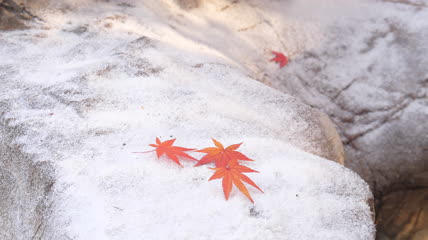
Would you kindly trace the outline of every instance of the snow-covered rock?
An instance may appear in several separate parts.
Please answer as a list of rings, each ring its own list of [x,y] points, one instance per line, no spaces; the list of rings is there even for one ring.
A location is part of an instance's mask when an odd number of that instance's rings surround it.
[[[420,182],[418,176],[426,174],[428,137],[426,122],[428,118],[428,44],[428,4],[421,0],[332,0],[320,1],[310,0],[288,1],[225,1],[204,1],[195,9],[172,14],[169,7],[158,13],[173,20],[170,24],[180,33],[221,52],[251,76],[327,113],[336,124],[345,146],[346,158],[345,165],[358,172],[371,186],[377,194],[409,186],[428,185],[428,181]],[[277,64],[267,62],[273,57],[271,50],[283,52],[290,58],[290,64],[280,70]]]
[[[172,19],[172,26],[184,35],[219,51],[250,75],[262,82],[291,95],[327,113],[336,124],[345,146],[346,157],[345,165],[359,173],[370,185],[378,200],[381,213],[378,220],[380,233],[378,237],[410,236],[417,231],[427,231],[428,227],[423,217],[407,218],[406,222],[400,222],[402,218],[393,219],[395,212],[382,207],[382,200],[390,209],[403,209],[400,214],[410,216],[416,211],[418,216],[425,216],[428,211],[423,203],[415,207],[402,207],[403,201],[397,201],[391,196],[416,195],[412,189],[417,188],[426,191],[428,184],[428,129],[426,124],[428,117],[428,44],[428,6],[426,1],[420,0],[329,0],[263,1],[259,0],[239,1],[205,1],[194,9],[172,14],[168,10],[160,12]],[[283,52],[290,57],[290,64],[280,70],[277,64],[267,62],[272,56],[271,50]],[[201,30],[209,26],[209,33]],[[399,226],[391,223],[399,221]]]
[[[97,3],[72,10],[38,12],[44,23],[25,30],[0,34],[0,233],[1,239],[260,239],[374,239],[374,226],[369,205],[371,194],[367,184],[356,174],[335,162],[344,162],[336,132],[326,116],[293,98],[270,88],[245,75],[241,68],[223,54],[179,33],[161,13],[159,1],[142,3]],[[249,190],[255,201],[254,206],[234,188],[229,200],[225,201],[219,181],[206,181],[214,172],[205,166],[194,168],[194,162],[183,161],[185,167],[181,168],[165,159],[157,160],[155,153],[135,154],[131,152],[150,150],[147,145],[154,142],[155,137],[166,139],[177,138],[176,145],[198,148],[210,146],[212,136],[226,144],[245,142],[239,150],[257,161],[247,164],[261,173],[248,174],[266,193]]]

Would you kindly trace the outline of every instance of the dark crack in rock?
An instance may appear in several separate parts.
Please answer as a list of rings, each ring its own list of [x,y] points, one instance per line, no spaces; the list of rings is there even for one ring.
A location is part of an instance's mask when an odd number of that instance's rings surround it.
[[[33,20],[41,20],[40,18],[32,13],[32,11],[28,10],[25,3],[21,1],[7,0],[0,0],[0,31],[4,30],[6,31],[23,29],[27,28],[27,22]]]

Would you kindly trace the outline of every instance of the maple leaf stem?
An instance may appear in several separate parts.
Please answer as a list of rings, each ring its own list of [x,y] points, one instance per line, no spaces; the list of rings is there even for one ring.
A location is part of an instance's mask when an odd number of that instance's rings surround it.
[[[150,150],[152,151],[139,152],[131,152],[134,153],[145,153],[154,152],[156,150]]]

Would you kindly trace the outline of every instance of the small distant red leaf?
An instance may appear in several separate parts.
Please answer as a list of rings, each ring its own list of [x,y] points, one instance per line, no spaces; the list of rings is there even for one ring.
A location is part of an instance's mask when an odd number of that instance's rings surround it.
[[[280,64],[280,68],[283,68],[288,62],[288,58],[283,54],[279,52],[272,51],[272,53],[276,56],[269,61],[273,61],[276,62]]]

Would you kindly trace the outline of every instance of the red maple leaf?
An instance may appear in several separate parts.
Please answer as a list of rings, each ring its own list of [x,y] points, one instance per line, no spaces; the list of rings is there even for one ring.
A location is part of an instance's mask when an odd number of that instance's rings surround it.
[[[254,202],[249,193],[247,187],[242,183],[244,182],[256,188],[263,193],[263,191],[247,176],[242,173],[248,172],[259,172],[244,166],[239,165],[237,161],[233,161],[225,166],[217,168],[209,168],[216,171],[211,177],[209,181],[216,179],[222,178],[222,184],[223,190],[226,200],[228,200],[230,193],[232,189],[232,182],[253,204]]]
[[[158,159],[164,154],[166,154],[168,158],[172,160],[179,165],[183,167],[181,163],[179,161],[178,156],[183,157],[197,161],[198,160],[189,155],[184,152],[187,151],[192,151],[196,149],[182,148],[184,147],[173,146],[173,144],[176,139],[173,139],[162,142],[157,138],[156,139],[156,144],[150,144],[149,146],[155,147],[156,149],[151,151],[143,152],[135,152],[138,153],[145,153],[149,152],[156,151],[156,152]]]
[[[227,165],[230,161],[236,161],[240,160],[249,161],[254,161],[243,154],[235,150],[239,148],[242,143],[238,144],[234,144],[229,146],[225,149],[222,144],[216,140],[212,139],[216,147],[211,147],[196,151],[199,152],[206,153],[206,155],[200,159],[198,163],[194,167],[209,163],[214,161],[216,165],[216,167],[223,167]]]
[[[276,62],[280,64],[280,68],[284,67],[288,62],[288,58],[283,54],[278,52],[272,51],[272,53],[276,56],[269,61],[273,61]]]

